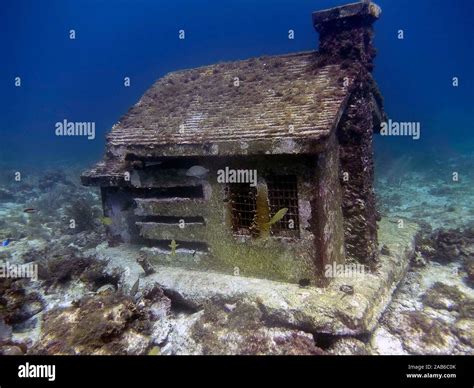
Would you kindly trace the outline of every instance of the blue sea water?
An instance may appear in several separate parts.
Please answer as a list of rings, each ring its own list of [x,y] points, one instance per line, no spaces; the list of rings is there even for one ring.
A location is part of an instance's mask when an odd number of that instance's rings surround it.
[[[312,26],[311,12],[343,4],[342,0],[232,0],[223,2],[210,0],[140,1],[56,0],[42,2],[31,0],[4,0],[0,9],[0,40],[3,61],[0,70],[0,103],[2,108],[0,118],[0,161],[3,166],[40,165],[63,165],[92,162],[102,157],[105,135],[112,126],[140,97],[154,81],[169,71],[263,55],[280,54],[317,49],[318,37]],[[379,0],[383,13],[376,25],[375,44],[378,50],[374,75],[384,96],[387,115],[395,121],[416,121],[421,123],[421,138],[415,141],[408,138],[376,138],[376,154],[395,158],[406,153],[420,154],[431,153],[439,158],[470,152],[474,143],[472,118],[474,95],[473,71],[474,3],[469,0],[455,0],[448,2],[440,0]],[[63,120],[96,122],[96,139],[56,137],[54,123]],[[123,77],[131,77],[131,87],[123,87]],[[288,40],[288,29],[295,30],[295,40]],[[186,39],[178,40],[179,29],[185,30]],[[459,87],[452,87],[452,77],[459,77]],[[68,39],[71,28],[75,30],[76,39]],[[21,87],[15,87],[15,77],[21,77]],[[404,40],[398,39],[398,30],[404,30]]]

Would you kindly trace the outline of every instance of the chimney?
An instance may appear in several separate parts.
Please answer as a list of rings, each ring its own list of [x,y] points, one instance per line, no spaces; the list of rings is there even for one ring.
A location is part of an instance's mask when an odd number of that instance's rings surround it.
[[[369,1],[362,1],[312,13],[313,25],[320,35],[320,46],[319,51],[327,63],[344,63],[350,65],[357,62],[366,67],[367,70],[372,71],[373,67],[373,61],[376,51],[372,44],[373,32],[373,24],[379,17],[381,13],[381,8],[377,5]]]

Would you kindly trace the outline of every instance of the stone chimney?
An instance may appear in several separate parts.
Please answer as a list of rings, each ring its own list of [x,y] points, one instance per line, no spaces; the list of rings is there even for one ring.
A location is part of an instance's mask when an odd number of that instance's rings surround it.
[[[381,13],[381,8],[377,5],[369,1],[363,1],[316,12],[312,15],[314,28],[320,33],[320,46],[319,51],[327,63],[347,63],[348,66],[355,61],[366,67],[370,72],[373,68],[373,61],[376,51],[372,44],[373,32],[373,24],[379,17]]]

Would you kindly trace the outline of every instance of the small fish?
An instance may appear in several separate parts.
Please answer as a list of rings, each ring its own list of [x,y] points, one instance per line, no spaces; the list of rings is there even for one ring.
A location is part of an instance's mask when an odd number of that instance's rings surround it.
[[[138,291],[139,287],[139,277],[132,287],[130,291],[130,296],[133,297],[135,296]]]
[[[145,167],[151,167],[159,165],[163,164],[162,163],[162,161],[157,161],[153,162],[145,162]]]
[[[168,246],[171,248],[171,256],[175,256],[176,254],[176,249],[179,245],[179,243],[178,245],[174,239],[170,242],[172,243]]]
[[[237,304],[235,303],[233,304],[224,304],[224,307],[230,312],[234,311],[237,306]]]
[[[354,293],[354,287],[349,285],[341,285],[340,287],[340,291],[341,291],[347,295],[353,295]]]
[[[8,246],[11,241],[11,240],[7,238],[8,239],[6,239],[2,241],[2,247],[4,247]]]
[[[263,224],[268,227],[276,223],[282,219],[286,214],[288,212],[288,208],[282,208],[271,217],[271,218],[267,223]]]
[[[112,219],[109,217],[100,217],[99,219],[102,224],[108,226],[112,225]]]
[[[37,211],[37,209],[33,208],[27,208],[22,211],[25,213],[29,213],[27,214],[36,213]]]
[[[185,175],[187,176],[199,178],[204,177],[209,171],[209,170],[201,166],[197,165],[191,167],[187,170]]]

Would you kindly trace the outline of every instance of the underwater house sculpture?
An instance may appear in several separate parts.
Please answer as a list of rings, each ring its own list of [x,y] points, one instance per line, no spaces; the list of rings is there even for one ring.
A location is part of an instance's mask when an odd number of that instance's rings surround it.
[[[373,3],[360,2],[313,13],[313,23],[320,36],[319,51],[262,57],[172,72],[157,81],[113,128],[108,135],[104,160],[82,175],[82,184],[100,186],[105,216],[111,219],[107,232],[110,244],[135,243],[158,264],[304,284],[325,284],[325,268],[332,264],[357,263],[375,269],[378,259],[372,139],[384,118],[381,96],[371,74],[375,50],[372,44],[373,25],[382,11]]]

